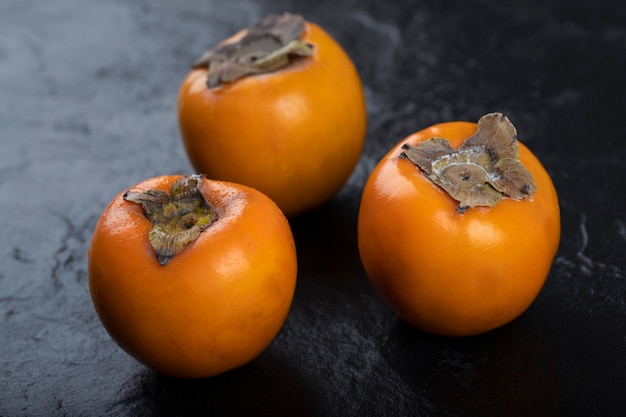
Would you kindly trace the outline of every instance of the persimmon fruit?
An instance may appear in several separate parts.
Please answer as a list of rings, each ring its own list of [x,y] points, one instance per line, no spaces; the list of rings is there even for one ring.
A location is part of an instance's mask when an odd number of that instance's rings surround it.
[[[328,200],[345,184],[359,160],[365,140],[367,119],[365,98],[361,81],[355,66],[343,48],[322,28],[296,14],[269,15],[257,24],[221,42],[201,57],[182,81],[178,97],[178,116],[180,131],[185,150],[195,170],[210,178],[244,184],[259,190],[273,199],[289,218],[320,206]]]
[[[408,323],[424,331],[446,336],[469,336],[489,331],[512,321],[524,312],[535,299],[545,282],[558,248],[560,237],[560,215],[557,194],[549,174],[529,149],[517,140],[517,131],[508,119],[499,112],[482,117],[478,123],[452,122],[437,124],[410,135],[394,146],[373,170],[364,188],[358,216],[358,245],[364,268],[373,285],[393,310]]]
[[[162,176],[146,180],[116,196],[104,211],[95,228],[89,250],[88,268],[91,297],[97,313],[108,333],[128,353],[147,366],[162,374],[183,378],[201,378],[216,375],[246,364],[260,354],[275,338],[288,314],[295,288],[297,270],[295,244],[288,222],[276,204],[260,192],[242,185],[211,180],[195,175],[190,177]]]

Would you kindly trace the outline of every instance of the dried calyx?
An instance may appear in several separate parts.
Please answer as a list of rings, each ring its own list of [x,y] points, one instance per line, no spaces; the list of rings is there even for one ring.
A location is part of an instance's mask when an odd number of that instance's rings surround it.
[[[246,35],[237,42],[222,44],[207,52],[194,64],[194,68],[208,68],[207,85],[210,88],[216,87],[224,83],[229,83],[245,76],[275,71],[288,65],[292,57],[305,56],[311,56],[313,52],[312,45],[302,42],[300,39],[305,26],[305,21],[302,16],[286,13],[282,15],[270,15],[252,27],[248,28]]]
[[[160,190],[135,191],[129,190],[122,196],[125,200],[142,205],[144,213],[154,226],[149,234],[149,241],[156,251],[156,256],[160,264],[164,266],[169,262],[171,258],[180,252],[190,243],[197,239],[201,232],[217,220],[217,215],[215,210],[205,198],[199,188],[203,178],[198,175],[192,175],[178,180],[170,186],[170,194]]]
[[[530,198],[537,189],[532,175],[521,162],[518,155],[517,131],[508,118],[500,113],[490,113],[479,119],[477,132],[465,140],[457,150],[453,149],[446,138],[431,138],[414,146],[407,144],[403,145],[404,152],[400,156],[407,158],[421,169],[429,179],[439,186],[458,202],[457,212],[463,213],[469,208],[479,206],[496,206],[504,196],[518,200]]]

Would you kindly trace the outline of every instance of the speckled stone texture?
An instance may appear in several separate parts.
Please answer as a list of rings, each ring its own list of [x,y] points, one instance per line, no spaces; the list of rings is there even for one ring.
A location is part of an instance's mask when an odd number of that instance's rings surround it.
[[[393,0],[239,1],[197,0],[1,0],[0,15],[0,417],[27,416],[621,416],[626,416],[626,201],[624,188],[626,149],[626,11],[621,2],[554,0],[507,2],[488,0]],[[291,221],[299,254],[299,279],[292,310],[279,336],[259,358],[240,369],[203,381],[183,381],[160,376],[140,365],[117,347],[100,324],[90,301],[86,268],[87,252],[94,223],[115,194],[146,178],[167,173],[193,173],[179,138],[176,111],[177,90],[191,63],[208,47],[269,13],[293,11],[322,26],[346,48],[363,78],[370,121],[364,154],[349,183],[325,207]],[[434,123],[453,120],[474,120],[491,111],[505,112],[517,127],[520,139],[541,159],[558,189],[562,214],[562,242],[545,288],[527,312],[511,324],[481,336],[459,339],[438,338],[413,329],[395,317],[373,290],[362,269],[356,244],[356,220],[360,195],[370,170],[390,147],[409,134]]]

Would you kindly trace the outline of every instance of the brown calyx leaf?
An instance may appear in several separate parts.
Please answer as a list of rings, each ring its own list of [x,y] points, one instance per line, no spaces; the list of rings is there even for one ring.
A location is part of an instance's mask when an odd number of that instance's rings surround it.
[[[157,259],[161,265],[165,266],[171,258],[182,251],[187,245],[196,240],[200,233],[207,228],[217,220],[217,213],[204,197],[199,188],[203,178],[197,174],[180,179],[171,185],[169,194],[163,191],[157,190],[137,191],[129,190],[122,196],[125,200],[142,205],[144,213],[153,226],[149,234],[149,240],[156,252]]]
[[[531,197],[537,189],[532,175],[519,160],[516,130],[507,117],[499,113],[490,113],[479,119],[477,132],[465,140],[458,150],[453,150],[446,138],[432,138],[422,142],[416,146],[405,144],[401,156],[407,158],[421,169],[429,179],[446,191],[450,196],[459,202],[458,212],[463,213],[469,208],[479,206],[493,207],[499,203],[503,196],[519,200]]]
[[[270,15],[248,29],[246,35],[237,42],[224,44],[206,52],[202,57],[195,62],[194,68],[208,68],[207,85],[210,88],[216,87],[224,83],[229,83],[245,76],[275,71],[288,65],[293,57],[311,56],[313,52],[312,45],[300,41],[306,23],[302,16],[286,13],[282,15]]]

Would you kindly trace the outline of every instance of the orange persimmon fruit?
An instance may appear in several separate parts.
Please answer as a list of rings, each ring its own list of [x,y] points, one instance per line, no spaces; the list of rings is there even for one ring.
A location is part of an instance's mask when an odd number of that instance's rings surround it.
[[[294,293],[297,269],[295,245],[288,222],[275,203],[262,193],[242,185],[211,180],[195,175],[190,177],[162,176],[146,180],[115,197],[105,210],[97,223],[90,246],[88,266],[90,291],[95,309],[104,327],[121,348],[147,366],[165,375],[183,378],[199,378],[213,376],[243,365],[255,358],[272,342],[286,319]]]
[[[288,218],[311,210],[326,202],[345,184],[359,160],[365,140],[367,118],[365,98],[360,77],[351,59],[337,42],[321,28],[297,15],[284,14],[270,16],[220,43],[201,57],[182,81],[178,97],[179,128],[186,153],[196,171],[210,178],[244,184],[259,190],[273,199]]]
[[[529,149],[517,140],[517,131],[508,119],[500,113],[492,113],[482,117],[478,123],[456,122],[437,124],[410,135],[394,146],[372,171],[363,192],[358,221],[358,245],[364,268],[373,285],[392,309],[408,323],[424,331],[447,336],[467,336],[486,332],[510,322],[523,313],[535,299],[547,278],[560,241],[560,214],[557,194],[549,174]]]

